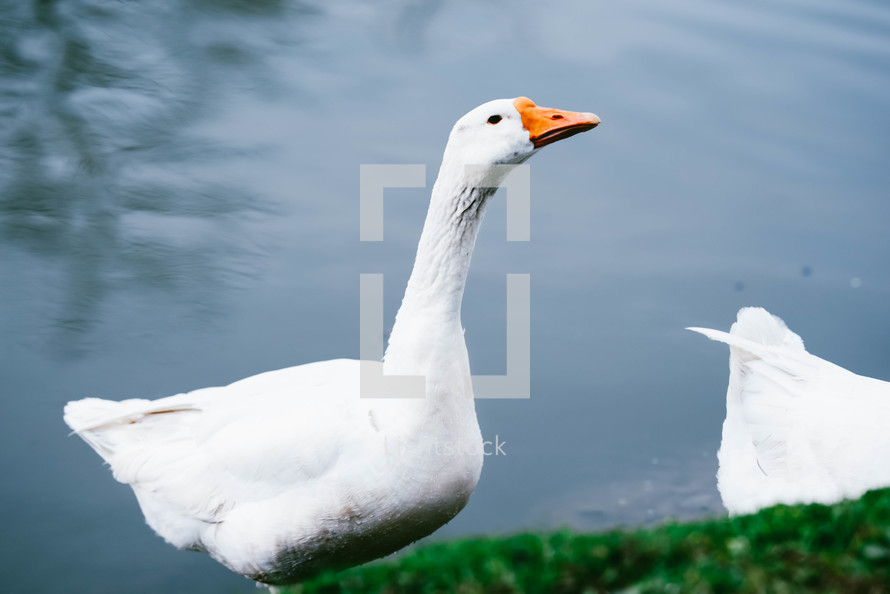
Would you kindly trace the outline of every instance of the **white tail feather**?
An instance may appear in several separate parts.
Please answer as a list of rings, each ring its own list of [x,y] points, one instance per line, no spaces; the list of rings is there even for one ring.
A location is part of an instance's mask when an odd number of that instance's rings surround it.
[[[64,421],[71,428],[73,433],[79,435],[98,453],[107,461],[115,452],[116,441],[113,428],[135,423],[149,415],[190,410],[197,410],[192,404],[185,402],[171,402],[172,397],[154,401],[139,399],[132,399],[121,401],[112,401],[96,398],[89,398],[68,402],[64,410]]]
[[[705,335],[710,339],[728,344],[741,350],[742,359],[763,358],[777,346],[785,347],[790,351],[806,352],[801,338],[787,327],[781,319],[771,314],[762,308],[747,307],[740,310],[737,317],[737,321],[733,324],[729,333],[711,329],[696,327],[690,327],[686,329]]]
[[[779,383],[787,381],[788,377],[799,377],[814,369],[814,357],[805,350],[802,339],[787,327],[783,321],[762,308],[749,307],[741,309],[729,333],[711,329],[692,327],[686,329],[702,334],[710,339],[728,344],[731,348],[730,368],[742,370],[755,361],[762,360],[765,365],[758,366],[758,373]]]

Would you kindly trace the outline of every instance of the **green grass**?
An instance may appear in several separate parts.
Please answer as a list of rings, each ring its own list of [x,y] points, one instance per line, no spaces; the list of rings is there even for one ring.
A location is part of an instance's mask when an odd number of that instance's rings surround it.
[[[835,505],[779,506],[748,516],[680,524],[666,524],[650,529],[620,530],[586,535],[569,531],[463,539],[427,545],[387,562],[378,562],[337,573],[328,573],[286,591],[290,594],[389,593],[431,594],[435,593],[486,594],[597,592],[802,592],[890,592],[890,489],[869,492],[860,499]]]

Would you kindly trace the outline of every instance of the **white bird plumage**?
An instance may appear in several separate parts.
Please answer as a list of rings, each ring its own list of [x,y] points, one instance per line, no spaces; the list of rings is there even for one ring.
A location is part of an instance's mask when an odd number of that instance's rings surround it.
[[[132,486],[149,526],[176,547],[204,551],[234,571],[266,584],[290,584],[323,570],[347,567],[389,554],[427,535],[454,517],[465,505],[481,474],[482,440],[475,413],[468,357],[460,321],[460,308],[470,258],[491,187],[503,174],[489,171],[484,166],[521,163],[546,144],[595,127],[600,121],[593,115],[540,108],[526,98],[490,101],[460,118],[450,134],[408,284],[384,358],[384,371],[391,375],[424,375],[427,395],[419,399],[360,398],[358,360],[338,360],[315,363],[260,374],[223,387],[207,388],[152,401],[137,399],[115,402],[93,398],[67,403],[64,421],[107,461],[118,481]],[[436,445],[446,442],[462,445],[444,456]]]
[[[731,514],[742,514],[780,503],[830,503],[860,496],[867,490],[890,485],[890,383],[856,374],[807,352],[800,337],[789,329],[781,319],[760,308],[742,308],[729,333],[701,328],[689,328],[710,338],[730,345],[730,376],[727,397],[727,411],[719,454],[718,487],[725,506]]]

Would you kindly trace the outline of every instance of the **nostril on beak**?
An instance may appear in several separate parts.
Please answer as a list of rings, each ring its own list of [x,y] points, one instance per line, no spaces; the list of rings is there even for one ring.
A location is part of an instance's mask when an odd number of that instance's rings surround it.
[[[563,116],[559,114],[554,114],[550,117],[554,120],[564,119],[563,118]]]

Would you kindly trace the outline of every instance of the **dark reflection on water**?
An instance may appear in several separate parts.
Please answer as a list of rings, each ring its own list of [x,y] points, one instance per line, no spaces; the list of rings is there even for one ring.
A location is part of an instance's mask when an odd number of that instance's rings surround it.
[[[727,376],[725,348],[681,330],[690,325],[728,328],[739,306],[762,305],[783,316],[813,352],[863,374],[890,379],[889,171],[890,11],[881,2],[826,0],[630,2],[397,0],[378,3],[228,0],[0,0],[0,395],[4,408],[0,421],[1,592],[249,592],[254,587],[203,556],[175,551],[146,528],[132,495],[60,421],[64,401],[87,396],[156,398],[295,364],[358,354],[358,277],[362,272],[384,272],[387,328],[401,298],[444,142],[454,119],[485,100],[526,94],[544,105],[596,111],[605,123],[592,132],[547,148],[532,161],[532,242],[506,243],[504,196],[495,197],[479,240],[462,309],[473,373],[504,373],[504,274],[528,272],[532,280],[532,399],[477,402],[483,436],[506,441],[507,455],[487,459],[480,483],[467,508],[433,538],[564,524],[587,528],[720,513],[714,478]],[[358,242],[358,170],[362,163],[426,163],[428,188],[387,191],[384,243]]]
[[[216,182],[211,169],[248,155],[235,143],[223,144],[203,139],[191,130],[214,110],[216,97],[233,84],[269,85],[263,44],[298,44],[300,27],[285,31],[278,22],[285,17],[309,19],[317,12],[313,7],[278,1],[206,1],[152,3],[53,0],[32,2],[6,2],[0,23],[3,108],[0,112],[0,242],[28,250],[57,273],[57,308],[50,323],[52,346],[69,354],[78,355],[78,338],[93,327],[108,296],[119,291],[151,291],[160,299],[200,303],[196,317],[214,311],[214,296],[232,272],[239,273],[231,260],[248,249],[235,240],[240,216],[273,208],[271,200]],[[238,23],[254,24],[258,30],[245,32]]]

